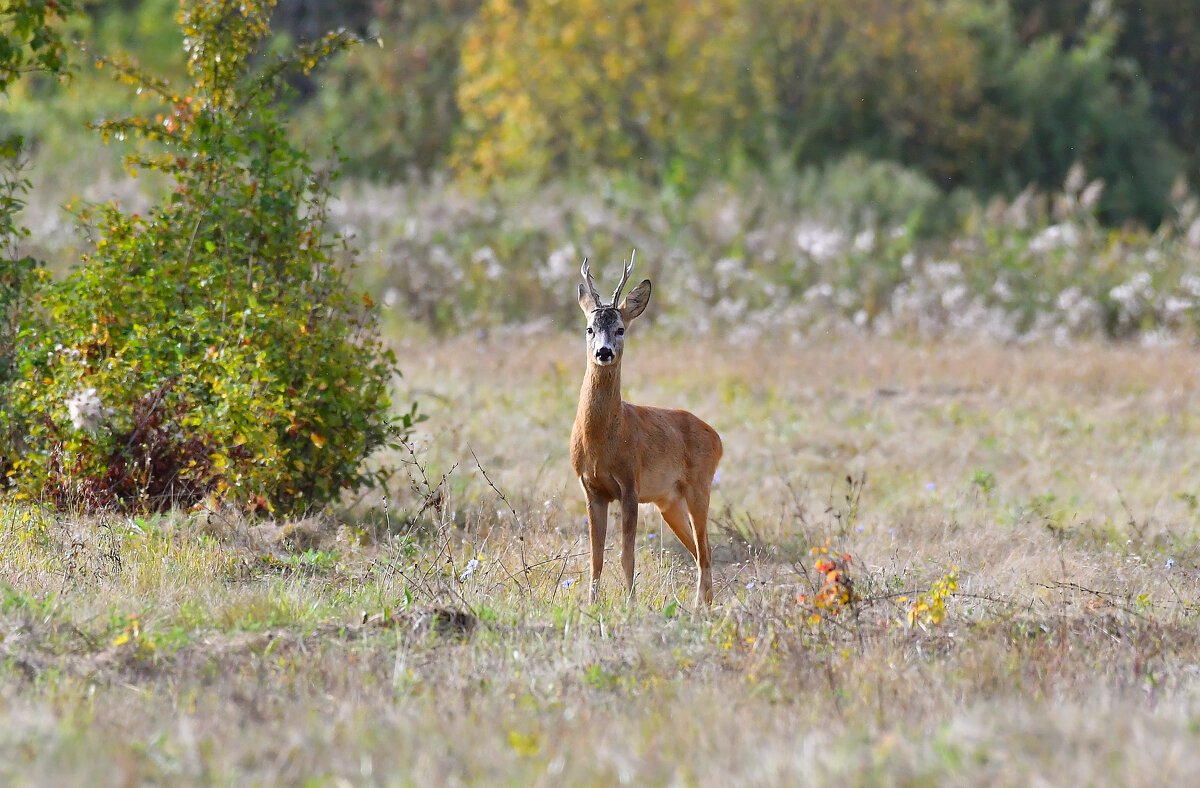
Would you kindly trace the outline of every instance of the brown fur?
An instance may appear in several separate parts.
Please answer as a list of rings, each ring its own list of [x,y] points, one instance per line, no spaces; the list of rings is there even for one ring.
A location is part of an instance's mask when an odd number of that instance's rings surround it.
[[[618,501],[622,516],[622,565],[631,598],[633,594],[635,537],[639,503],[655,503],[674,533],[698,564],[697,601],[712,602],[711,551],[706,530],[711,484],[723,450],[718,432],[688,411],[635,405],[622,401],[620,391],[621,344],[613,363],[601,366],[590,352],[571,440],[571,462],[587,497],[591,555],[591,598],[594,602],[602,569],[609,503]],[[646,290],[635,310],[623,302],[619,311],[626,325],[643,310],[650,290],[648,280],[640,289]],[[581,305],[587,313],[591,304],[581,294]]]

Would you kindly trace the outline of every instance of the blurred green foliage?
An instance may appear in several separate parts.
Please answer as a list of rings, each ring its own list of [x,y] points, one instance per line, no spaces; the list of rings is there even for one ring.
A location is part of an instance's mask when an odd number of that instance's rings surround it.
[[[890,160],[923,174],[947,194],[960,186],[980,195],[1014,195],[1030,184],[1055,189],[1074,163],[1107,183],[1099,213],[1109,225],[1132,219],[1154,225],[1168,213],[1171,184],[1180,176],[1194,177],[1200,157],[1200,19],[1191,0],[1068,0],[1052,4],[1020,0],[669,0],[649,4],[638,0],[415,0],[406,3],[287,0],[279,34],[303,38],[315,16],[365,32],[376,44],[341,53],[306,94],[298,126],[305,145],[335,136],[353,174],[390,182],[452,169],[459,177],[488,184],[584,177],[598,168],[690,192],[745,170],[808,166],[859,154],[869,160]],[[77,32],[92,52],[130,50],[160,73],[179,36],[164,22],[174,0],[103,0],[93,5]],[[61,125],[114,110],[116,97],[85,70],[69,100],[48,83],[16,96],[5,121],[41,141],[53,161],[69,160],[74,136]]]
[[[461,118],[453,87],[458,82],[461,41],[467,24],[478,10],[479,0],[412,0],[400,4],[382,3],[378,16],[368,33],[370,41],[340,54],[322,73],[318,89],[299,113],[305,144],[318,149],[332,138],[350,154],[345,161],[346,174],[388,181],[416,173],[425,174],[444,165]]]
[[[582,0],[576,2],[488,0],[472,24],[462,49],[462,73],[457,89],[463,120],[453,165],[486,181],[515,177],[543,178],[560,172],[584,172],[593,168],[634,172],[647,179],[674,180],[684,186],[695,174],[722,175],[723,156],[737,150],[740,130],[753,122],[760,87],[747,45],[749,23],[736,0],[646,3],[641,0]]]
[[[288,515],[322,504],[372,477],[362,464],[367,455],[414,421],[415,410],[393,421],[388,393],[396,361],[379,343],[373,304],[350,291],[325,227],[329,177],[311,169],[306,153],[292,144],[274,106],[286,73],[306,71],[353,40],[337,33],[283,55],[264,54],[271,0],[196,0],[183,4],[179,18],[188,79],[182,84],[144,73],[124,59],[105,60],[103,67],[137,92],[146,112],[95,124],[105,138],[141,142],[126,164],[164,174],[174,188],[143,217],[112,203],[83,209],[81,215],[95,248],[69,276],[42,289],[36,309],[23,310],[9,410],[0,415],[0,454],[10,458],[17,494],[65,507],[157,509],[207,500]]]

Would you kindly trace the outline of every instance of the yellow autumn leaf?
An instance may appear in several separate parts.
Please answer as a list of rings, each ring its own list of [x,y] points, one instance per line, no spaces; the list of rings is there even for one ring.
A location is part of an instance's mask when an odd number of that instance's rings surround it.
[[[325,438],[318,433],[314,432],[310,434],[311,442],[318,448],[323,448],[325,444]]]

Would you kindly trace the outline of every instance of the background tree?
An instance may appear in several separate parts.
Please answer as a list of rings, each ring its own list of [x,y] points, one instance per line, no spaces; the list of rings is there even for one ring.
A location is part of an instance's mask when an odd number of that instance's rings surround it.
[[[399,4],[381,3],[367,32],[374,40],[371,45],[355,47],[337,55],[324,70],[312,99],[301,109],[299,129],[312,129],[305,142],[324,146],[330,137],[355,155],[346,161],[346,173],[383,181],[406,177],[411,172],[426,174],[444,166],[461,119],[453,87],[459,82],[461,45],[468,21],[476,15],[480,0],[418,0]]]
[[[590,167],[629,171],[651,179],[687,170],[719,172],[738,139],[734,132],[747,121],[755,100],[755,76],[746,43],[748,30],[735,0],[646,3],[635,0],[586,0],[574,4],[537,0],[522,4],[493,0],[485,3],[464,40],[458,100],[463,116],[456,159],[459,167],[489,181],[504,177],[542,177],[551,172],[577,172]]]

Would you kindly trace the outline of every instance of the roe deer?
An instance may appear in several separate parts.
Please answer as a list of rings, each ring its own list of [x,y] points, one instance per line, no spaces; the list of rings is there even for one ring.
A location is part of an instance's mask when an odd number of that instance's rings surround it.
[[[711,485],[723,450],[718,432],[688,411],[634,405],[621,401],[620,372],[626,329],[647,307],[651,290],[650,280],[644,280],[616,305],[634,265],[632,255],[609,305],[604,304],[597,292],[586,259],[580,269],[586,283],[579,286],[578,303],[587,317],[587,365],[571,439],[571,462],[587,498],[591,554],[590,599],[594,603],[603,566],[609,504],[618,500],[621,509],[622,563],[629,594],[633,598],[635,537],[639,503],[654,503],[673,532],[696,561],[698,572],[696,603],[712,604],[711,553],[706,529]]]

